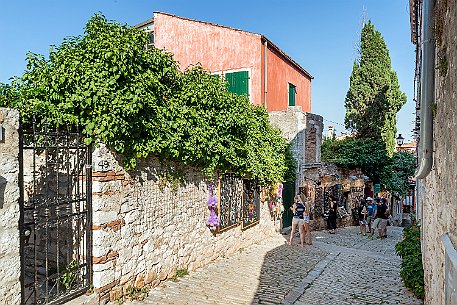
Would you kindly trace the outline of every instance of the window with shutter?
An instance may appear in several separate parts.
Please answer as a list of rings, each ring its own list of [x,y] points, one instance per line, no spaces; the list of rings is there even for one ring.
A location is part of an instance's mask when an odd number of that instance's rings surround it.
[[[296,94],[296,86],[290,83],[289,84],[289,106],[295,106],[296,104],[295,98]]]
[[[237,72],[225,73],[225,78],[227,82],[227,90],[230,92],[235,93],[239,95],[244,95],[242,94],[249,96],[249,75],[248,71],[239,71]]]

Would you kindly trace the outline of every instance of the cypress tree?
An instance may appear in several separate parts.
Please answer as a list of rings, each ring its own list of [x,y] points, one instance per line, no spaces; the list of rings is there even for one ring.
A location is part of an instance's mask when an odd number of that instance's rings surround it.
[[[396,123],[396,114],[406,102],[406,96],[400,89],[396,72],[391,68],[391,61],[388,49],[380,32],[374,29],[374,25],[370,21],[364,25],[361,33],[360,50],[359,58],[355,60],[352,73],[350,79],[350,86],[346,96],[345,103],[346,110],[345,121],[346,128],[354,128],[357,132],[357,136],[362,138],[367,137],[381,138],[386,145],[387,152],[391,156],[395,147]]]

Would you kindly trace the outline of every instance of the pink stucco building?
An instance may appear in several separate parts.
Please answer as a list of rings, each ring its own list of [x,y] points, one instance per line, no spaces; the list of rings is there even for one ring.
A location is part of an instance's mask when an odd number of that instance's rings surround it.
[[[289,106],[301,106],[303,112],[311,112],[311,81],[313,77],[303,68],[263,35],[227,27],[211,23],[188,19],[161,12],[155,12],[153,18],[136,26],[150,32],[151,42],[156,48],[165,49],[173,54],[183,70],[190,65],[198,63],[211,72],[224,75],[229,83],[229,90],[241,94],[247,94],[253,104],[264,105],[268,112],[287,110]]]

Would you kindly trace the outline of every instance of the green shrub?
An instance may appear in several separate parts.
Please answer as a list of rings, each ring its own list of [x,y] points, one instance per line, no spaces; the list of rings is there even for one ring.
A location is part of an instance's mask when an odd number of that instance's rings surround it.
[[[420,234],[420,224],[413,221],[413,223],[405,228],[403,232],[403,237],[402,241],[398,242],[395,247],[395,251],[402,259],[400,275],[406,287],[410,289],[418,298],[424,299],[424,274],[422,260]]]

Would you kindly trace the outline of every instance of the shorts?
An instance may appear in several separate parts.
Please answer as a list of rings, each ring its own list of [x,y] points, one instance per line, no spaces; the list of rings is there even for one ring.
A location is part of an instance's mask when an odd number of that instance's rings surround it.
[[[304,224],[304,219],[300,219],[299,217],[293,217],[292,220],[292,224],[294,225],[299,224],[297,225],[303,226]]]
[[[386,231],[387,223],[388,220],[386,219],[381,219],[381,228],[382,232],[385,232]]]
[[[362,219],[364,220],[360,220],[359,223],[361,225],[366,225],[366,220]]]
[[[381,229],[381,218],[376,218],[373,223],[372,228],[375,229]]]
[[[310,216],[308,215],[304,215],[304,223],[309,224],[310,222]]]
[[[370,226],[372,222],[372,216],[368,216],[367,215],[366,224]]]

